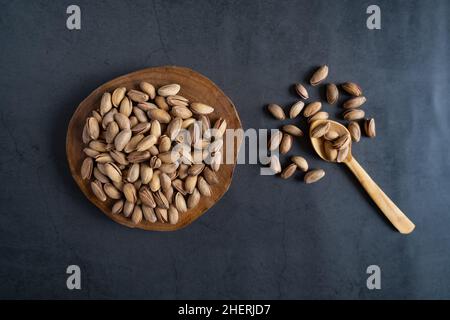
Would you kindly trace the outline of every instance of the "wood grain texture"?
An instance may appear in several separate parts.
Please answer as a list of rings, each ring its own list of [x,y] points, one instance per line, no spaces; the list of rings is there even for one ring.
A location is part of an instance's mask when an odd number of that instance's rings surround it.
[[[130,227],[135,227],[147,230],[169,231],[179,229],[188,225],[202,215],[222,197],[228,189],[231,183],[236,162],[238,150],[242,139],[238,136],[234,140],[234,146],[228,146],[224,140],[223,155],[227,153],[227,147],[234,147],[233,164],[222,164],[220,170],[217,172],[219,183],[212,186],[212,197],[206,197],[202,196],[199,204],[195,207],[180,215],[178,223],[174,225],[159,222],[153,223],[144,220],[136,226],[131,220],[120,215],[114,215],[110,212],[113,201],[100,202],[92,192],[88,181],[82,180],[80,173],[81,164],[85,156],[83,151],[82,132],[85,121],[92,111],[98,108],[103,93],[107,91],[112,92],[116,87],[137,88],[140,81],[146,81],[157,87],[175,82],[181,85],[181,90],[179,94],[187,98],[191,101],[198,101],[212,106],[216,109],[210,116],[212,123],[220,117],[226,119],[228,129],[241,129],[242,127],[237,111],[231,100],[210,80],[204,76],[188,68],[173,66],[164,66],[162,67],[148,68],[124,75],[108,82],[93,91],[86,99],[81,102],[71,118],[68,128],[66,139],[66,153],[71,173],[74,179],[86,197],[111,219],[123,225]]]

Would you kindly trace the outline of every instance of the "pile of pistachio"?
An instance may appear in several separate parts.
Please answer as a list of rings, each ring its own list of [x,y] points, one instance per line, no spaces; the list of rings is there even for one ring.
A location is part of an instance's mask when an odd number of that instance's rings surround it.
[[[90,182],[92,192],[101,201],[111,201],[111,212],[116,215],[120,214],[137,224],[143,221],[176,224],[182,215],[199,204],[201,197],[210,197],[214,191],[211,186],[219,182],[217,174],[222,162],[223,137],[228,123],[220,117],[211,124],[210,119],[214,112],[214,107],[198,102],[192,102],[180,95],[180,84],[168,84],[157,89],[149,82],[141,82],[138,90],[132,88],[118,87],[111,93],[106,91],[102,96],[98,109],[93,111],[86,121],[81,139],[85,145],[84,152],[86,156],[80,168],[82,178]]]

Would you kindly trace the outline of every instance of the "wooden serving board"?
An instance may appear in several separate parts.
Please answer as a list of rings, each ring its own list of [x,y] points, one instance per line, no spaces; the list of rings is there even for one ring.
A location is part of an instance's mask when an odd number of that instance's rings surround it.
[[[231,183],[241,139],[235,137],[234,150],[234,160],[232,164],[222,164],[218,173],[219,183],[212,186],[212,197],[202,197],[197,206],[180,215],[178,223],[174,225],[159,222],[153,223],[144,220],[136,226],[131,220],[121,215],[111,214],[112,200],[102,202],[96,198],[91,189],[88,181],[82,180],[80,172],[81,164],[85,157],[83,150],[82,132],[85,121],[92,111],[99,107],[102,94],[107,91],[112,92],[116,87],[137,88],[140,81],[146,81],[152,84],[157,88],[165,84],[176,83],[181,84],[181,90],[179,94],[187,98],[191,101],[198,101],[213,106],[216,110],[209,116],[212,123],[220,117],[226,119],[228,129],[242,129],[238,113],[232,102],[222,91],[219,87],[206,77],[188,68],[173,66],[164,66],[162,67],[149,68],[130,73],[114,79],[104,84],[95,90],[85,99],[81,102],[71,118],[68,128],[66,139],[66,153],[72,176],[86,197],[111,219],[123,225],[148,230],[170,231],[179,229],[189,224],[199,217],[215,204],[227,191]],[[226,140],[224,141],[223,154],[226,154],[227,148]]]

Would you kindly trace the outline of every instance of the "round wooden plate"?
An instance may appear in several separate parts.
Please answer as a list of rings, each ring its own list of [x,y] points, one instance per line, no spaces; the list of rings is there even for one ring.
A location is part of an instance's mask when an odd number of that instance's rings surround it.
[[[173,66],[165,66],[140,70],[114,79],[104,84],[92,92],[86,99],[81,102],[70,120],[66,140],[66,151],[71,174],[86,197],[107,215],[111,219],[125,226],[151,230],[167,231],[176,230],[188,225],[208,210],[223,196],[230,186],[236,162],[237,154],[241,140],[240,138],[235,138],[234,145],[234,159],[232,164],[222,164],[218,173],[219,183],[212,186],[212,197],[202,197],[197,206],[180,215],[178,223],[174,225],[159,222],[153,223],[144,220],[138,225],[133,224],[130,219],[120,215],[114,215],[110,212],[112,205],[112,199],[105,202],[99,201],[92,192],[88,181],[82,179],[80,173],[81,164],[85,157],[83,150],[82,132],[85,121],[92,111],[99,107],[102,94],[107,91],[112,92],[116,87],[137,88],[140,81],[146,81],[157,87],[171,83],[177,83],[181,85],[181,90],[179,94],[187,98],[191,101],[198,101],[213,106],[216,110],[210,115],[211,123],[220,117],[226,119],[228,129],[242,129],[241,123],[235,107],[229,98],[210,80],[204,76],[188,68]],[[227,151],[226,140],[223,147],[224,155]]]

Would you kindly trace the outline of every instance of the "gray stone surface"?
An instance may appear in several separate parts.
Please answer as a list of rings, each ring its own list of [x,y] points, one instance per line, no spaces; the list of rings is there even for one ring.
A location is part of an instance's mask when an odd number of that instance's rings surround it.
[[[382,12],[382,29],[374,32],[366,28],[368,1],[76,1],[82,11],[82,30],[73,32],[66,29],[66,1],[1,1],[0,30],[0,96],[0,298],[221,298],[308,298],[354,299],[405,298],[450,298],[449,256],[450,232],[450,185],[449,26],[450,5],[448,1],[376,1]],[[304,80],[314,67],[325,62],[330,66],[330,82],[355,80],[364,88],[368,101],[365,108],[377,121],[378,137],[373,140],[363,139],[354,149],[355,156],[380,185],[418,226],[411,236],[403,236],[392,230],[346,168],[321,162],[304,142],[295,145],[294,152],[307,155],[312,167],[323,167],[327,172],[325,180],[306,187],[299,177],[288,181],[259,175],[259,165],[239,165],[230,190],[218,204],[191,226],[175,233],[147,232],[125,228],[111,221],[85,199],[70,176],[65,156],[65,137],[67,124],[78,103],[99,85],[117,76],[146,67],[170,64],[190,67],[212,78],[235,103],[245,128],[273,128],[279,124],[263,112],[264,105],[273,101],[287,106],[297,99],[288,88],[292,83]],[[65,269],[71,263],[82,268],[82,291],[67,291]],[[382,290],[366,290],[366,266],[378,264],[382,271]],[[339,109],[326,105],[325,109],[335,115]],[[320,95],[316,90],[311,90],[314,99]]]

